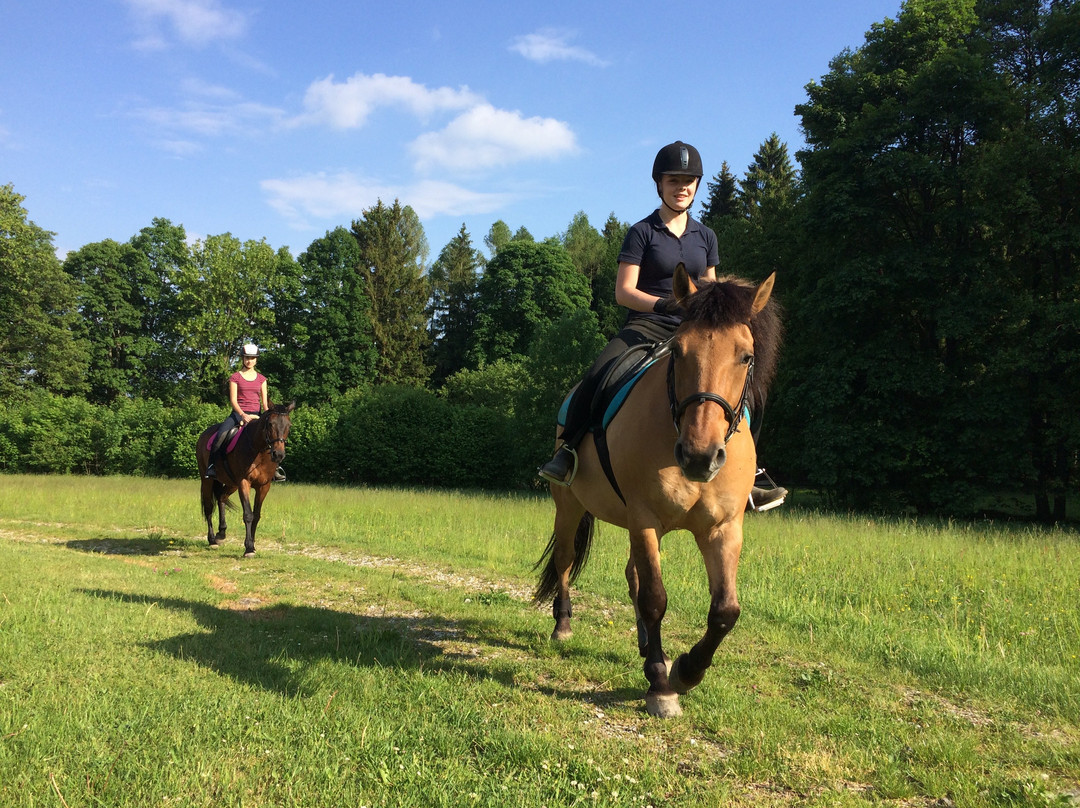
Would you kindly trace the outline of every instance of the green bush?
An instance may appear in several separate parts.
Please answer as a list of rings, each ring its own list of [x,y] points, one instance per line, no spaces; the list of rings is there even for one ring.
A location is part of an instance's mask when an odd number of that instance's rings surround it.
[[[357,389],[336,402],[319,407],[301,407],[295,410],[284,464],[291,480],[308,482],[472,488],[501,490],[531,486],[536,461],[535,451],[523,452],[521,421],[500,409],[449,399],[424,389],[405,386]],[[227,415],[223,407],[191,401],[170,405],[151,399],[121,400],[109,406],[92,405],[80,399],[41,393],[21,403],[10,403],[0,414],[0,471],[52,474],[69,473],[197,478],[196,445],[202,432]]]

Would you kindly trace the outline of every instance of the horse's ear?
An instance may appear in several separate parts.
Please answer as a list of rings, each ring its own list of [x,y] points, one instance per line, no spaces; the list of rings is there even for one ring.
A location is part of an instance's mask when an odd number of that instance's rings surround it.
[[[672,284],[673,295],[678,302],[687,296],[697,291],[697,286],[689,276],[684,265],[681,261],[675,268]]]
[[[295,400],[287,404],[286,412],[290,414],[296,409],[297,405]]]
[[[758,314],[766,305],[771,295],[775,280],[775,272],[773,272],[757,287],[751,310],[752,316]]]

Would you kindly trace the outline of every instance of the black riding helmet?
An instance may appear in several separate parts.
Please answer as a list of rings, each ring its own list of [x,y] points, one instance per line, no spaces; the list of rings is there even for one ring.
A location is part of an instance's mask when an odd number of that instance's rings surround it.
[[[703,178],[703,170],[701,158],[697,149],[693,146],[678,140],[660,149],[655,158],[652,171],[652,179],[659,184],[661,175],[674,174],[692,176],[699,178]]]

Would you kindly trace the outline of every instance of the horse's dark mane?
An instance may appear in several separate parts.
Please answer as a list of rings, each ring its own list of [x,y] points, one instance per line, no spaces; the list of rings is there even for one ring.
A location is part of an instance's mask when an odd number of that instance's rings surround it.
[[[291,411],[288,405],[276,404],[272,404],[267,412],[272,413],[285,415],[289,415]]]
[[[783,335],[780,306],[774,297],[770,298],[763,310],[752,317],[751,310],[757,285],[735,278],[724,278],[713,282],[702,282],[696,292],[683,300],[684,321],[700,322],[711,328],[725,328],[741,323],[747,323],[751,330],[755,346],[754,382],[755,398],[760,401],[774,379]]]

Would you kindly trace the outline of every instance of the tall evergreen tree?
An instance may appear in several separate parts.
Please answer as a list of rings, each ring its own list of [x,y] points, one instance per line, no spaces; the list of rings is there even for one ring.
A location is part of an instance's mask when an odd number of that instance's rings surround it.
[[[718,234],[722,232],[731,220],[739,217],[741,213],[736,196],[738,188],[737,180],[731,171],[728,162],[724,161],[719,172],[707,182],[700,217],[700,221]]]
[[[429,272],[431,287],[430,321],[433,380],[437,385],[456,372],[468,367],[468,351],[474,316],[476,290],[480,271],[484,264],[483,255],[474,247],[464,223],[457,235],[445,246]]]
[[[752,221],[790,207],[794,201],[796,173],[789,157],[787,147],[775,132],[760,146],[743,178],[739,181],[736,196],[742,214]]]
[[[428,245],[421,223],[412,208],[395,200],[391,207],[379,200],[375,206],[365,211],[362,218],[353,222],[352,231],[360,250],[360,270],[365,280],[371,305],[372,325],[378,357],[375,377],[380,384],[423,385],[431,371],[424,361],[428,340],[426,321],[429,286],[425,273]]]

